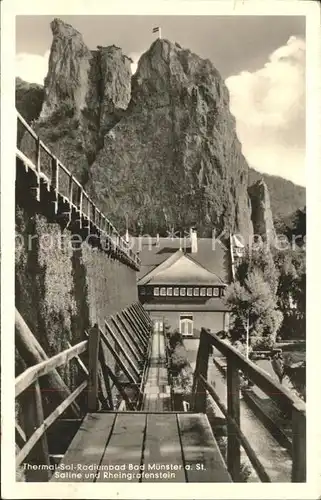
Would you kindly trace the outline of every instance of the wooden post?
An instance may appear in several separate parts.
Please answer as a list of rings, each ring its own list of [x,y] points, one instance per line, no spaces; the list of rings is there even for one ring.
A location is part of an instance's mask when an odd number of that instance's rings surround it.
[[[24,392],[21,399],[23,412],[24,428],[27,440],[31,437],[34,432],[43,424],[44,418],[42,402],[39,381],[37,380],[31,387]],[[46,433],[44,433],[27,456],[27,463],[31,465],[44,466],[50,466],[47,438]],[[49,468],[43,471],[41,466],[35,470],[25,468],[27,482],[44,482],[49,480],[50,476]]]
[[[81,220],[81,216],[83,207],[83,190],[81,186],[79,189],[80,190],[79,201],[79,206],[80,218]]]
[[[110,375],[106,368],[108,365],[104,349],[104,347],[101,343],[99,351],[99,359],[101,366],[106,388],[108,401],[109,409],[113,411],[114,410],[114,406],[112,392],[110,382]]]
[[[238,367],[232,364],[231,360],[227,356],[227,408],[228,416],[231,417],[240,429],[240,380]],[[233,425],[227,420],[227,460],[228,470],[234,482],[240,482],[240,444],[235,432]]]
[[[37,137],[36,144],[36,162],[37,180],[37,184],[36,197],[37,201],[40,201],[40,184],[41,164],[41,154],[40,139],[41,138]]]
[[[54,213],[57,214],[58,210],[58,200],[59,180],[59,164],[57,158],[53,157],[52,156],[51,165],[51,183],[55,193],[54,208]]]
[[[69,203],[72,204],[73,200],[73,179],[71,173],[69,176],[69,184],[68,191]]]
[[[91,329],[89,333],[89,341],[88,345],[89,357],[89,372],[88,395],[88,412],[93,412],[97,411],[98,407],[98,361],[99,353],[100,335],[100,331],[96,323]]]
[[[30,366],[41,362],[48,359],[47,355],[21,316],[17,309],[15,311],[15,344],[18,351],[27,365]],[[61,402],[71,394],[68,388],[57,371],[53,369],[44,379],[52,390],[53,389],[52,395],[56,398]],[[76,417],[80,417],[80,409],[77,403],[73,402],[68,411],[71,412]]]
[[[292,482],[306,482],[306,420],[305,413],[301,411],[294,407],[292,411],[292,478]]]
[[[195,412],[206,412],[206,391],[199,379],[199,375],[202,375],[207,380],[208,365],[210,350],[210,344],[208,338],[208,333],[204,328],[201,331],[198,351],[194,375],[193,388],[192,392],[193,396],[193,407]]]

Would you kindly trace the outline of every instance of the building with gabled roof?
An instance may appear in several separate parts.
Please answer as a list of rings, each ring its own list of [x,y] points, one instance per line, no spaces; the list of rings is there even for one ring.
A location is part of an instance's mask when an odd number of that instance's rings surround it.
[[[197,238],[196,231],[191,231],[190,237],[182,239],[173,237],[162,238],[140,237],[135,239],[135,251],[138,251],[141,261],[141,268],[138,274],[138,290],[139,298],[155,323],[160,326],[166,322],[172,330],[177,330],[185,336],[198,338],[202,326],[215,332],[227,329],[229,316],[229,311],[224,301],[225,289],[232,279],[232,270],[231,255],[229,243],[224,244],[210,238]]]

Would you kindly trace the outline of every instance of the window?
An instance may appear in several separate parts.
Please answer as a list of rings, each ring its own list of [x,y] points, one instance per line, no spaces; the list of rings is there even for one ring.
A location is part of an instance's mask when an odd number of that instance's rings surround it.
[[[159,287],[154,287],[154,296],[159,296]]]
[[[180,288],[180,296],[186,296],[186,288]]]
[[[160,290],[160,295],[162,296],[166,296],[166,288],[165,287],[161,287]]]
[[[206,295],[206,291],[205,287],[202,287],[200,290],[200,294],[201,296],[205,296]]]
[[[152,295],[153,293],[153,288],[149,286],[149,287],[146,288],[146,294],[148,295]]]
[[[180,315],[180,331],[181,335],[186,336],[193,336],[193,315],[188,313],[187,313]]]
[[[174,289],[174,296],[179,296],[179,289],[180,288],[176,287]]]
[[[222,297],[223,296],[225,296],[225,288],[224,286],[221,290]]]
[[[207,296],[212,296],[212,288],[207,288],[207,294],[206,292]]]
[[[172,296],[173,295],[173,291],[172,287],[168,287],[167,290],[167,296]]]
[[[191,288],[187,288],[187,296],[192,296],[193,294],[193,289]]]
[[[213,290],[213,296],[215,297],[219,297],[219,289],[218,287],[214,287]]]
[[[193,292],[194,296],[199,296],[199,288],[194,288]]]
[[[146,295],[146,291],[145,287],[140,287],[140,294],[142,295]]]

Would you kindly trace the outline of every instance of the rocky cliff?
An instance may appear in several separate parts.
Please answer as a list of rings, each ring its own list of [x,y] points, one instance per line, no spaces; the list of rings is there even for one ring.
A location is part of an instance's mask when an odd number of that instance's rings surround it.
[[[117,46],[99,47],[92,51],[85,44],[81,34],[68,24],[56,19],[51,24],[53,36],[48,72],[42,92],[43,102],[40,116],[33,126],[43,140],[80,180],[106,213],[120,229],[125,228],[126,218],[131,232],[158,233],[164,234],[173,227],[179,231],[195,225],[201,236],[208,236],[214,226],[217,231],[237,231],[248,236],[252,231],[251,211],[247,188],[252,178],[235,131],[235,121],[229,110],[229,94],[224,82],[212,63],[167,40],[156,40],[139,61],[137,72],[131,78],[130,61]],[[24,151],[31,147],[26,136],[22,144]],[[24,110],[24,104],[17,93],[17,107]],[[39,99],[35,114],[32,119],[39,115]],[[272,192],[272,210],[275,197]]]
[[[251,202],[252,210],[252,218],[254,233],[261,235],[264,240],[272,243],[275,237],[275,232],[268,188],[265,182],[261,180],[252,185],[248,190]]]
[[[248,166],[241,152],[241,147],[235,132],[235,121],[229,110],[229,94],[224,82],[212,63],[166,40],[157,39],[140,59],[137,70],[132,79],[131,101],[123,117],[105,138],[103,147],[92,166],[92,175],[98,187],[96,194],[105,210],[114,214],[118,225],[123,225],[127,216],[131,230],[138,231],[140,226],[144,232],[152,232],[157,228],[160,233],[173,226],[180,230],[196,225],[201,235],[209,235],[213,226],[219,231],[226,230],[238,231],[248,235],[251,231],[251,225],[249,203],[247,194]]]
[[[37,84],[29,83],[24,81],[18,77],[15,83],[15,95],[16,105],[18,110],[22,115],[28,123],[32,123],[34,120],[38,119],[42,108],[44,96],[44,90],[42,86]],[[23,130],[19,129],[18,132],[18,143],[19,145],[23,135]]]
[[[94,51],[90,51],[84,42],[81,34],[71,26],[55,18],[51,24],[53,38],[49,61],[49,68],[44,87],[44,99],[40,117],[33,126],[42,139],[70,170],[85,184],[90,183],[90,167],[103,143],[104,134],[119,120],[119,115],[128,105],[130,98],[131,84],[131,76],[130,59],[123,55],[121,49],[115,46],[105,47],[99,47]],[[24,148],[28,149],[28,145],[25,141]]]

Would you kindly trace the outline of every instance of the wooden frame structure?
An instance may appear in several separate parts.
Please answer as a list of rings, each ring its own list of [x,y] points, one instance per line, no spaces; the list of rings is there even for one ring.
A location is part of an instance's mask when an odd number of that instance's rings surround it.
[[[16,421],[16,444],[19,450],[16,457],[16,466],[19,467],[27,457],[30,463],[49,465],[50,461],[46,431],[57,421],[85,390],[87,390],[87,407],[85,412],[95,412],[101,408],[100,401],[104,400],[103,389],[104,385],[109,410],[114,411],[115,407],[112,394],[112,390],[115,386],[124,401],[124,407],[130,411],[139,409],[146,376],[146,368],[141,368],[144,361],[148,360],[148,350],[145,346],[145,341],[148,345],[148,331],[151,332],[151,324],[139,304],[134,304],[124,310],[116,316],[125,318],[125,312],[129,314],[135,314],[135,319],[128,324],[127,332],[132,328],[132,339],[131,354],[135,353],[135,359],[129,356],[129,341],[127,337],[127,351],[124,346],[125,333],[118,321],[112,317],[113,323],[118,325],[118,337],[114,332],[108,322],[105,323],[105,332],[96,325],[87,333],[88,339],[68,348],[60,353],[28,368],[15,379],[15,398],[22,398],[24,423],[24,430]],[[85,378],[75,390],[71,393],[45,418],[41,390],[39,380],[74,359],[77,361]],[[131,401],[127,394],[126,389],[108,364],[103,344],[110,352],[127,377],[129,382],[137,386],[138,390],[137,402]],[[48,467],[37,471],[37,475],[31,473],[32,480],[41,481],[47,481],[50,474]],[[144,339],[144,348],[140,343],[142,337],[134,336],[134,332],[138,328],[138,324],[144,326],[146,333],[142,334]],[[79,357],[86,352],[88,353],[88,368]],[[17,312],[17,321],[20,322],[20,316]],[[101,381],[99,375],[100,371],[103,376]]]
[[[54,218],[64,218],[67,224],[76,224],[79,230],[88,236],[92,234],[92,240],[103,249],[136,270],[140,268],[140,260],[137,254],[131,249],[129,244],[119,233],[114,226],[95,204],[81,184],[40,139],[40,138],[17,111],[17,119],[18,127],[28,134],[30,138],[35,151],[33,155],[28,152],[28,156],[17,146],[16,151],[17,164],[24,166],[25,173],[29,174],[28,182],[23,182],[24,187],[29,184],[30,189],[34,191],[35,199],[38,203],[45,198],[52,206],[51,213]],[[23,174],[23,168],[17,172],[17,176]],[[30,156],[35,156],[31,161]]]
[[[227,464],[228,470],[234,482],[240,481],[240,448],[243,447],[260,480],[264,482],[272,482],[250,443],[241,430],[240,425],[240,371],[251,381],[256,385],[276,403],[292,415],[292,482],[306,482],[306,412],[305,403],[284,388],[270,377],[267,373],[252,362],[248,360],[234,348],[206,329],[202,329],[201,333],[194,377],[192,400],[193,411],[206,413],[206,399],[209,394],[226,418],[227,426]],[[214,388],[207,380],[208,365],[210,352],[213,345],[227,360],[227,409],[221,401]]]

